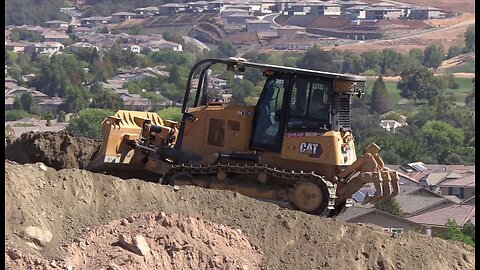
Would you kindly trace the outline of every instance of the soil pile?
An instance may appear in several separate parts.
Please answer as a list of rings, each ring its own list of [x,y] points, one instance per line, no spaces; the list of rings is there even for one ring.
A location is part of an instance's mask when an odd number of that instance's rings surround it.
[[[224,250],[216,262],[219,267],[211,265],[211,269],[222,269],[231,260],[242,256],[231,269],[427,269],[473,269],[475,263],[474,248],[463,244],[411,233],[396,237],[376,227],[353,224],[321,218],[256,200],[228,191],[209,190],[195,187],[170,187],[134,179],[126,180],[76,169],[55,170],[38,163],[21,165],[10,161],[5,161],[5,245],[11,253],[4,255],[11,269],[18,269],[24,258],[35,260],[48,260],[49,265],[55,259],[55,265],[75,264],[75,269],[85,269],[94,268],[108,261],[113,262],[107,269],[131,269],[144,266],[147,256],[141,256],[112,245],[123,233],[128,241],[133,242],[130,237],[140,235],[144,237],[151,251],[155,254],[149,269],[169,269],[162,267],[172,262],[189,269],[197,269],[203,255],[205,260],[211,259],[211,252],[220,252],[220,246]],[[26,229],[32,226],[38,229],[39,235],[26,237]],[[21,250],[29,255],[18,256],[11,248]],[[121,219],[127,219],[133,215],[133,221],[123,226]],[[174,258],[167,252],[169,248],[177,249]],[[204,239],[215,241],[212,250]],[[225,230],[232,228],[227,234],[221,234],[222,224]],[[161,212],[171,221],[164,223]],[[256,260],[261,253],[261,262],[259,267]],[[187,262],[188,258],[192,263],[192,268]],[[156,214],[135,214],[148,212]],[[166,254],[161,254],[166,247]]]
[[[191,269],[259,269],[261,261],[261,252],[251,245],[245,235],[240,231],[197,218],[189,216],[161,212],[153,213],[136,214],[125,219],[112,221],[102,226],[92,229],[81,238],[68,246],[65,260],[49,260],[11,248],[7,249],[5,258],[9,267],[16,268],[27,268],[36,266],[42,269],[51,269],[72,267],[76,269],[162,269],[170,270]],[[136,243],[130,240],[131,238],[138,239]]]
[[[31,132],[23,134],[5,148],[5,158],[23,164],[27,163],[42,162],[48,166],[56,169],[75,168],[86,168],[92,158],[100,145],[100,141],[74,136],[62,131],[60,132]]]

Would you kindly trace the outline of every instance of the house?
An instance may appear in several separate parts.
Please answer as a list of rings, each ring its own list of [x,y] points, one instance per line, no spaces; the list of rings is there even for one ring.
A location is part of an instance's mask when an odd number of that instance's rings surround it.
[[[350,1],[344,1],[340,3],[342,8],[342,11],[344,11],[349,8],[357,6],[365,6],[369,5],[368,3],[360,1],[352,0]]]
[[[142,45],[143,47],[147,47],[148,48],[152,51],[167,50],[179,51],[183,51],[182,45],[178,43],[173,42],[164,40],[154,40],[147,42]]]
[[[252,14],[248,11],[240,9],[231,8],[227,8],[221,12],[221,17],[222,19],[226,19],[228,16],[236,14],[246,15],[250,15]]]
[[[186,5],[186,11],[189,12],[194,13],[198,13],[203,12],[208,10],[208,2],[206,1],[196,1],[192,2],[185,3]]]
[[[461,204],[466,205],[475,206],[475,196],[472,196],[472,197],[461,202]]]
[[[345,9],[345,14],[351,18],[354,19],[365,19],[366,17],[366,8],[367,10],[368,6],[361,5],[363,6],[357,6],[349,7]]]
[[[209,11],[214,12],[220,12],[225,9],[226,4],[225,1],[221,0],[215,0],[207,3],[208,9]]]
[[[92,28],[84,27],[77,27],[72,29],[72,34],[76,36],[84,34],[91,34],[96,32],[96,29]]]
[[[110,23],[119,23],[124,21],[128,19],[130,19],[136,15],[135,13],[129,12],[118,12],[111,14]]]
[[[311,4],[305,3],[287,3],[287,5],[285,9],[286,15],[306,15],[310,13],[312,7]]]
[[[144,14],[157,15],[159,12],[159,7],[155,7],[151,6],[151,7],[138,8],[134,9],[134,13],[138,15],[146,15]]]
[[[394,19],[399,18],[402,16],[402,12],[399,8],[388,6],[385,7],[381,6],[370,6],[365,9],[365,15],[366,19],[371,20],[377,20]]]
[[[26,53],[33,53],[35,52],[41,54],[47,54],[50,56],[63,50],[64,50],[65,46],[62,44],[58,42],[43,42],[41,43],[35,43],[31,46],[26,49]]]
[[[122,80],[112,80],[110,79],[109,81],[108,79],[106,83],[102,82],[102,86],[108,89],[116,90],[117,89],[122,89],[123,85],[126,82]],[[128,91],[127,92],[128,94]]]
[[[82,49],[88,48],[92,48],[98,51],[99,49],[99,48],[87,42],[78,42],[66,47],[72,51],[78,51]]]
[[[10,38],[11,31],[7,29],[5,29],[5,41],[8,41]]]
[[[246,22],[247,32],[258,32],[271,31],[271,22],[262,20],[247,20]]]
[[[421,186],[425,187],[434,192],[440,194],[441,192],[440,187],[440,183],[441,183],[446,180],[457,179],[461,178],[463,176],[453,171],[449,171],[445,170],[443,171],[437,171],[431,172],[427,175],[426,176],[421,178],[419,182]],[[454,195],[452,194],[448,194],[444,193],[444,194],[449,195]]]
[[[138,45],[134,44],[120,44],[120,46],[122,49],[123,50],[130,50],[132,52],[136,53],[140,53],[141,49],[142,48]]]
[[[321,3],[316,3],[311,5],[310,15],[325,16],[340,16],[341,14],[341,5],[336,3],[328,2],[319,2]]]
[[[26,74],[21,76],[21,77],[24,82],[28,82],[31,81],[36,78],[36,74],[32,73],[30,74]]]
[[[58,20],[53,20],[51,21],[45,22],[45,25],[50,28],[61,29],[67,29],[69,24],[67,24],[69,23],[64,21]]]
[[[456,179],[446,179],[440,183],[439,182],[440,193],[446,195],[454,195],[460,199],[465,200],[469,199],[475,196],[475,175],[468,176]]]
[[[407,218],[408,217],[421,214],[427,212],[438,209],[450,206],[456,204],[448,199],[437,194],[432,193],[437,196],[431,196],[431,194],[423,194],[419,195],[411,194],[399,194],[394,198]]]
[[[380,126],[386,130],[390,132],[395,133],[397,128],[408,124],[403,124],[395,120],[380,120]]]
[[[79,19],[81,27],[91,27],[89,28],[95,27],[106,24],[108,24],[111,18],[112,17],[104,17],[94,16],[96,17],[91,17],[83,18]]]
[[[233,14],[226,17],[225,18],[226,22],[230,24],[240,24],[245,25],[248,19],[249,20],[255,20],[255,18],[253,15],[243,14]]]
[[[186,11],[187,6],[186,4],[174,3],[168,3],[166,4],[160,5],[159,10],[159,15],[169,15],[173,14],[182,13]]]
[[[42,37],[44,41],[49,42],[59,42],[61,43],[69,40],[69,36],[65,33],[54,31],[50,31],[42,33]]]
[[[297,26],[286,26],[282,27],[278,27],[277,29],[278,35],[279,38],[286,39],[295,39],[298,33],[304,33],[306,32],[306,28]]]
[[[469,222],[474,223],[475,217],[475,206],[462,204],[464,205],[454,205],[432,211],[426,212],[422,214],[413,216],[407,218],[407,220],[420,224],[427,229],[431,229],[432,235],[438,234],[440,232],[445,232],[447,229],[445,225],[448,221],[450,219],[454,220],[459,227],[462,228]]]
[[[130,98],[124,100],[124,109],[128,110],[139,111],[149,111],[151,107],[150,105],[150,101],[146,98]]]
[[[63,99],[58,97],[50,97],[50,98],[37,103],[37,105],[41,112],[44,113],[52,112],[55,114],[57,114],[65,103]]]
[[[390,214],[386,212],[370,207],[353,206],[348,208],[345,212],[337,216],[337,220],[345,221],[351,223],[365,223],[376,225],[384,229],[383,230],[388,232],[401,234],[406,233],[410,231],[422,231],[423,228],[414,222],[404,218]]]
[[[9,51],[16,52],[24,52],[28,49],[27,48],[33,45],[34,44],[30,42],[21,41],[17,42],[10,42],[5,44],[5,49]]]
[[[5,108],[4,106],[5,111],[12,110],[13,110],[13,106],[14,102],[15,99],[12,97],[5,97]]]
[[[444,15],[441,11],[441,9],[433,7],[427,6],[418,6],[420,7],[415,7],[411,9],[409,17],[410,19],[419,20],[431,19],[442,18],[444,17]]]
[[[248,12],[252,12],[254,11],[252,5],[242,4],[236,4],[234,5],[230,5],[226,6],[226,9],[230,9],[231,8],[239,10],[247,11]],[[256,10],[260,10],[260,5],[256,5],[255,8]]]

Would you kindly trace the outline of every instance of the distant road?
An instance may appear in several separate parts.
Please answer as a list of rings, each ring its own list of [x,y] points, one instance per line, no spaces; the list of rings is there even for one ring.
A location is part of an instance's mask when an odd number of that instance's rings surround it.
[[[263,16],[263,20],[271,22],[272,26],[277,27],[277,28],[279,27],[283,27],[275,22],[275,18],[279,16],[281,14],[279,13],[274,13],[276,14],[271,14]]]
[[[210,48],[205,44],[194,38],[184,35],[184,37],[183,35],[184,39],[188,42],[191,42],[195,44],[199,47],[203,49],[211,50],[210,49]]]

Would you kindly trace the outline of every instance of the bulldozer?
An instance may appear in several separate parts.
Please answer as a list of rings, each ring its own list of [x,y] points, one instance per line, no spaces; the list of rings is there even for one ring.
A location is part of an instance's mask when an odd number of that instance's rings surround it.
[[[311,214],[329,217],[334,217],[353,204],[352,196],[367,184],[375,186],[375,193],[364,198],[363,204],[385,201],[397,195],[399,188],[397,173],[387,169],[379,155],[380,148],[373,143],[357,158],[351,126],[351,96],[361,97],[365,94],[366,78],[361,76],[328,72],[251,62],[240,58],[224,59],[204,59],[196,63],[190,71],[181,110],[182,117],[180,122],[163,119],[156,113],[120,110],[115,115],[107,117],[102,123],[102,143],[97,153],[87,168],[92,171],[109,173],[121,171],[130,173],[137,178],[147,174],[156,175],[159,183],[173,186],[192,185],[207,188],[235,191],[246,196],[271,201],[286,202],[295,209]],[[211,71],[215,64],[239,77],[248,69],[257,69],[264,77],[264,85],[255,106],[225,102],[214,97],[209,86]]]

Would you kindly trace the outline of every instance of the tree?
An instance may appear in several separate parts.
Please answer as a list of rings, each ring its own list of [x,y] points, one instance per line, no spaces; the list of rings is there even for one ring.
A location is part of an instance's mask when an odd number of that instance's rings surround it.
[[[185,42],[185,41],[182,34],[178,32],[171,31],[167,31],[163,33],[162,36],[165,40],[175,42],[180,44],[184,44]]]
[[[470,25],[467,29],[464,35],[465,39],[465,46],[469,53],[470,52],[474,52],[475,50],[475,25]]]
[[[379,77],[374,83],[372,91],[371,106],[371,108],[370,106],[372,112],[377,112],[381,114],[388,112],[391,108],[391,103],[387,92],[385,83],[383,80],[382,76],[379,76]]]
[[[322,50],[319,46],[314,46],[305,53],[304,57],[297,61],[297,67],[304,68],[316,70],[330,72],[339,72],[342,68],[342,63],[334,62],[335,59],[332,53],[327,51]]]
[[[396,198],[393,198],[389,200],[388,201],[375,203],[374,206],[376,209],[401,217],[405,216],[404,215],[399,204],[398,203],[395,199]]]
[[[447,228],[447,232],[439,232],[436,236],[444,239],[451,240],[464,243],[472,246],[476,246],[474,241],[470,235],[471,234],[472,226],[473,225],[473,232],[474,230],[474,224],[470,225],[469,226],[467,230],[466,229],[467,234],[466,234],[460,229],[455,221],[456,220],[448,219],[448,222],[445,224]]]
[[[424,66],[436,69],[439,67],[444,59],[444,55],[443,46],[439,45],[432,44],[425,48],[424,53],[424,57],[423,62],[422,62]]]
[[[23,110],[19,110],[15,109],[13,110],[7,111],[5,114],[5,121],[14,121],[25,118],[29,117],[30,115],[29,113]]]
[[[465,99],[466,106],[472,109],[473,110],[475,110],[475,78],[472,79],[473,86],[472,91],[470,93]]]
[[[447,59],[449,59],[457,56],[461,54],[462,54],[462,48],[461,48],[457,46],[453,46],[451,47],[450,47],[447,53]]]
[[[66,126],[66,131],[78,135],[89,138],[96,139],[101,139],[101,124],[104,119],[109,116],[114,114],[111,111],[102,109],[92,109],[90,108],[82,110],[74,117],[70,121],[67,127]]]
[[[176,122],[180,122],[182,119],[182,117],[181,108],[177,107],[171,107],[169,108],[162,109],[156,113],[162,118],[162,119],[176,121]]]
[[[66,121],[66,115],[64,111],[62,110],[60,110],[58,114],[57,121],[57,122],[62,123]]]
[[[218,46],[219,57],[223,58],[230,57],[235,57],[237,53],[236,49],[235,48],[232,43],[228,42],[220,42],[220,43]]]
[[[420,129],[425,139],[426,143],[437,158],[437,162],[444,163],[448,155],[453,152],[457,151],[463,144],[465,135],[462,129],[454,127],[448,123],[440,121],[435,120],[429,121]]]
[[[143,26],[139,23],[136,23],[132,24],[132,25],[130,29],[130,34],[134,35],[138,35],[142,33],[143,31]]]
[[[445,94],[448,82],[445,78],[440,76],[438,77],[434,76],[433,72],[430,71],[425,68],[412,68],[402,73],[399,81],[397,84],[397,88],[401,91],[400,93],[401,97],[414,100],[423,99],[428,101],[430,105],[437,104],[441,101]]]

